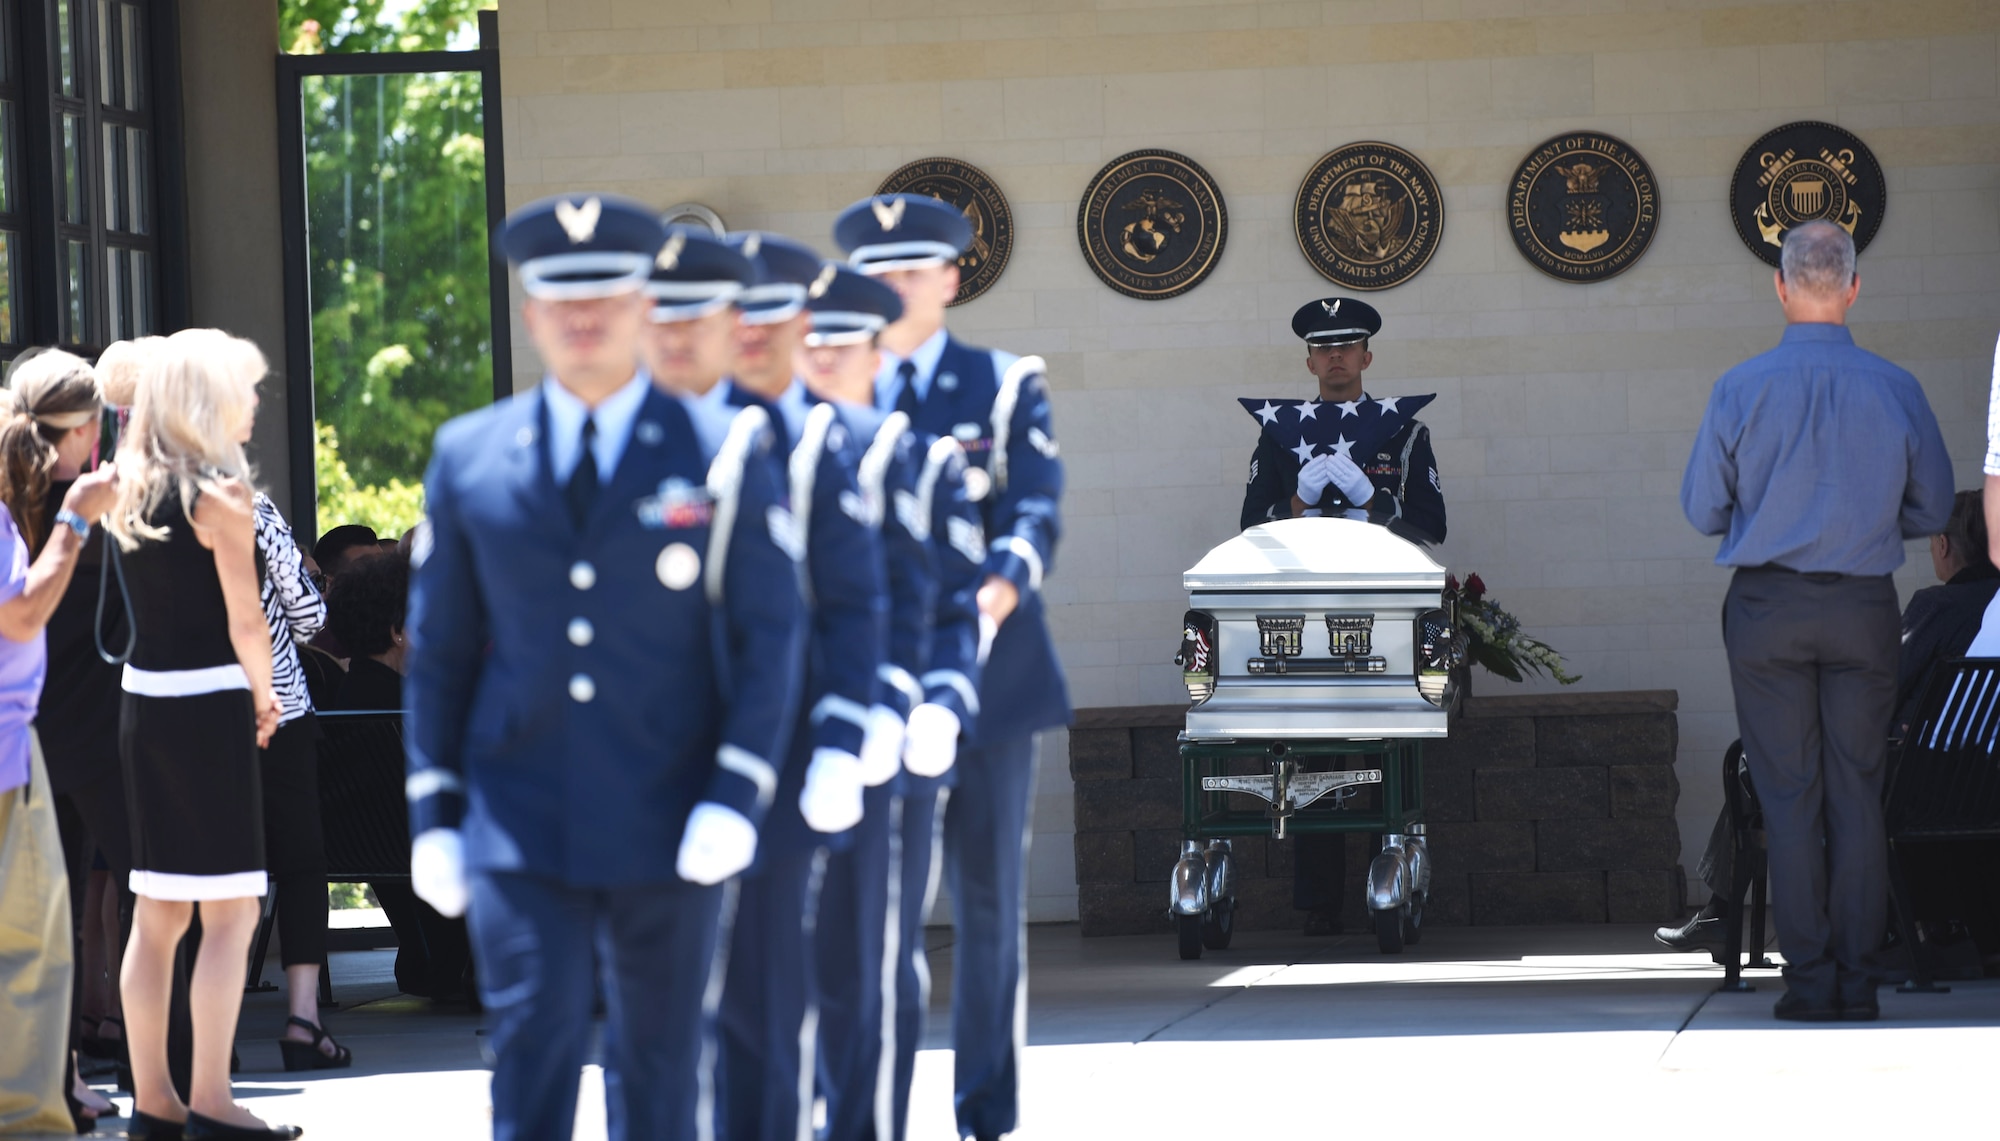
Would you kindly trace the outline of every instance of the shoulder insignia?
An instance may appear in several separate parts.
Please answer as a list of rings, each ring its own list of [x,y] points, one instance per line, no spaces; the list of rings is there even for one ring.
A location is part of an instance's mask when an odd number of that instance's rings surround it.
[[[1052,460],[1057,458],[1059,454],[1059,444],[1038,426],[1029,428],[1027,435],[1028,442],[1044,457]]]
[[[1248,478],[1245,483],[1254,484],[1258,476],[1259,466],[1257,458],[1253,457],[1250,462]]]
[[[947,542],[971,563],[978,564],[985,562],[986,547],[981,529],[977,523],[959,516],[951,516],[947,522]]]

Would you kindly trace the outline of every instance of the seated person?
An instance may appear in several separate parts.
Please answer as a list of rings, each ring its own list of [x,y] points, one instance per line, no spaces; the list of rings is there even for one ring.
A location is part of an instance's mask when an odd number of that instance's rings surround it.
[[[322,534],[311,552],[323,575],[323,593],[352,568],[381,553],[378,537],[372,528],[357,524],[348,524],[335,527]],[[340,642],[338,633],[330,621],[312,640],[309,644],[344,662],[351,654]]]
[[[1939,662],[1965,656],[1980,627],[1982,615],[2000,587],[2000,572],[1990,560],[1981,490],[1958,491],[1946,529],[1929,540],[1933,569],[1940,584],[1915,592],[1904,610],[1895,717],[1887,730],[1892,738],[1902,737]],[[1734,845],[1726,809],[1720,814],[1696,871],[1711,894],[1706,906],[1683,926],[1658,928],[1655,939],[1676,950],[1724,949],[1726,934],[1723,924],[1733,872]]]
[[[409,643],[404,628],[410,563],[398,553],[352,560],[334,581],[330,592],[328,625],[353,656],[332,708],[355,711],[399,710],[402,706],[402,682]],[[370,885],[397,935],[399,948],[394,972],[401,991],[438,1000],[470,1001],[473,996],[469,943],[464,919],[447,919],[419,900],[406,880],[374,882]]]

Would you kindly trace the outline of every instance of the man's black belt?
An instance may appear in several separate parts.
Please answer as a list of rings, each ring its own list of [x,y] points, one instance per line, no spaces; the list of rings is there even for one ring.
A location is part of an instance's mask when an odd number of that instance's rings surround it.
[[[1741,573],[1780,573],[1795,576],[1817,584],[1826,584],[1835,583],[1857,576],[1853,576],[1838,572],[1804,572],[1776,563],[1767,563],[1758,566],[1738,568]]]

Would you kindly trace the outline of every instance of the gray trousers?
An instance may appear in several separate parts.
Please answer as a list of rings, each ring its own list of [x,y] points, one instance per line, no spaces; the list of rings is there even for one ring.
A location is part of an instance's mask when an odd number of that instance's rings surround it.
[[[1724,631],[1739,725],[1768,834],[1772,916],[1789,988],[1814,1001],[1856,1000],[1872,991],[1863,960],[1879,947],[1885,929],[1887,898],[1886,844],[1881,802],[1887,759],[1885,728],[1893,711],[1900,630],[1897,596],[1889,577],[1805,575],[1770,569],[1738,570],[1724,604]]]

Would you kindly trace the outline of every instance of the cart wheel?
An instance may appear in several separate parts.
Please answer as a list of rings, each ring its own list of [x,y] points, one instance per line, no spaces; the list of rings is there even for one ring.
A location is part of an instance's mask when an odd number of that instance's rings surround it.
[[[1419,944],[1422,936],[1422,922],[1427,899],[1423,896],[1414,896],[1402,910],[1403,915],[1401,928],[1404,944],[1410,946]]]
[[[1216,901],[1203,918],[1201,926],[1201,941],[1208,949],[1221,950],[1228,948],[1233,932],[1234,897]]]
[[[1372,911],[1372,915],[1379,951],[1384,954],[1395,954],[1403,951],[1405,943],[1404,933],[1408,904],[1401,907],[1389,910]]]
[[[1179,957],[1183,960],[1197,960],[1202,957],[1203,947],[1203,917],[1199,915],[1177,915]]]

